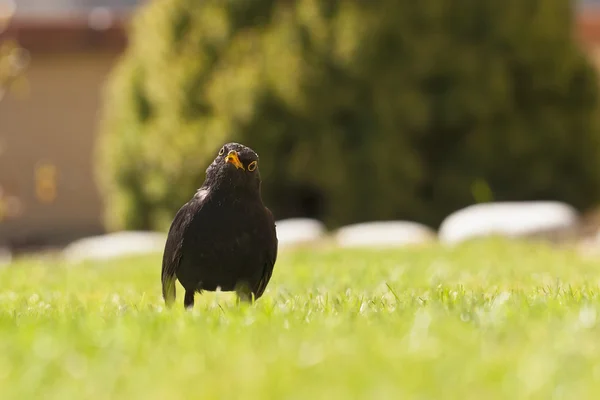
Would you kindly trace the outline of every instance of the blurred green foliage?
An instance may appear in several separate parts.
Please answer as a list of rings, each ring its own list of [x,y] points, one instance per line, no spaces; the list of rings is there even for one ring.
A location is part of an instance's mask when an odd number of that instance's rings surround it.
[[[370,219],[407,218],[435,225],[450,212],[481,199],[507,200],[512,199],[558,199],[584,209],[598,200],[600,193],[598,94],[596,73],[572,39],[573,23],[570,1],[518,0],[449,0],[436,2],[335,0],[231,0],[227,1],[155,0],[139,11],[132,25],[131,45],[112,75],[107,91],[98,170],[107,205],[107,222],[110,228],[166,229],[173,215],[203,181],[205,169],[225,141],[238,141],[253,147],[261,157],[263,196],[278,218],[305,215],[322,218],[329,226]]]

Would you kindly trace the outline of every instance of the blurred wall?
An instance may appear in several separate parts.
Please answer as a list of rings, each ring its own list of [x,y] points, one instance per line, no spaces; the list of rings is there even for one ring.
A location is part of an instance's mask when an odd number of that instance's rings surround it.
[[[27,86],[23,95],[7,95],[0,102],[0,243],[17,247],[61,244],[78,237],[102,232],[100,198],[94,179],[92,162],[94,139],[103,84],[116,59],[125,46],[123,26],[113,26],[110,31],[100,32],[91,30],[85,21],[69,20],[46,22],[35,21],[17,22],[13,27],[12,35],[31,53],[31,61],[26,72]]]
[[[578,17],[578,22],[577,27],[576,38],[582,45],[598,69],[600,70],[600,7],[591,7],[587,9],[582,9]]]

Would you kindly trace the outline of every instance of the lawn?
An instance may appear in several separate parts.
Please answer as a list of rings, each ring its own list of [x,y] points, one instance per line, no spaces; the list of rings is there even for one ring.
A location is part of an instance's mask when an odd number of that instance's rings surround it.
[[[209,293],[197,298],[195,310],[186,313],[182,307],[182,289],[178,286],[177,308],[164,310],[159,287],[160,257],[156,256],[74,266],[26,258],[0,271],[0,398],[5,399],[362,399],[510,399],[533,398],[593,399],[600,395],[600,335],[599,310],[600,261],[579,259],[573,251],[552,249],[544,245],[489,240],[448,249],[433,247],[383,251],[335,250],[331,249],[282,251],[266,295],[255,304],[236,306],[231,293]]]

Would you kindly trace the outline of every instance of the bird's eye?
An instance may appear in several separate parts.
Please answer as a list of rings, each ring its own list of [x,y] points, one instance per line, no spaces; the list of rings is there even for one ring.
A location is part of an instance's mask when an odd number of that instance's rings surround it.
[[[225,147],[222,147],[219,152],[219,156],[220,156],[224,155],[225,151]]]
[[[257,161],[252,161],[248,166],[248,171],[252,172],[253,171],[256,169],[257,165]]]

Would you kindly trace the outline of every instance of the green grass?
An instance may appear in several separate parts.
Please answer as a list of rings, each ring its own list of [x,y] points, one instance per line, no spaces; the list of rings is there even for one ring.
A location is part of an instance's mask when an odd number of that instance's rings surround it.
[[[281,253],[271,283],[264,297],[255,304],[236,306],[232,294],[222,293],[199,295],[193,312],[182,310],[182,291],[178,285],[177,307],[165,311],[159,289],[160,256],[71,266],[31,259],[0,270],[0,398],[5,399],[312,399],[501,399],[593,399],[600,395],[600,298],[600,261],[583,260],[567,250],[556,251],[545,246],[491,240],[448,249],[439,247],[388,251],[307,250]]]

